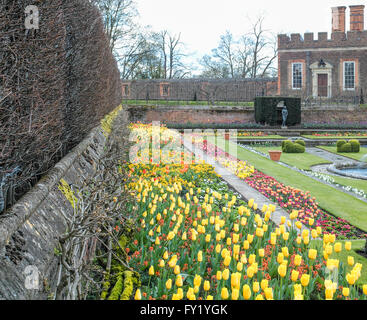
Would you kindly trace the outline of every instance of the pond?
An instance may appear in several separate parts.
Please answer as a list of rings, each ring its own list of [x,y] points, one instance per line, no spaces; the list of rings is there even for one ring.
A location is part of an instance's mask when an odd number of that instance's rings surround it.
[[[347,174],[361,176],[367,177],[367,168],[361,168],[355,167],[353,168],[347,168],[339,169],[342,171]]]

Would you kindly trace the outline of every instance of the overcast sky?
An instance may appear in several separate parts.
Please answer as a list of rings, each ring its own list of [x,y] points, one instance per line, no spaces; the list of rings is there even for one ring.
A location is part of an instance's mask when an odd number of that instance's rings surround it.
[[[230,30],[235,36],[244,33],[249,30],[251,23],[261,14],[265,15],[264,28],[276,33],[331,32],[331,7],[365,4],[366,0],[309,0],[305,1],[289,0],[271,1],[265,0],[151,0],[136,0],[140,17],[140,23],[144,25],[151,25],[154,31],[166,29],[175,35],[181,32],[181,39],[187,46],[188,51],[198,56],[208,53],[218,45],[220,35],[224,34],[226,30]],[[347,9],[347,27],[349,31],[349,9]]]

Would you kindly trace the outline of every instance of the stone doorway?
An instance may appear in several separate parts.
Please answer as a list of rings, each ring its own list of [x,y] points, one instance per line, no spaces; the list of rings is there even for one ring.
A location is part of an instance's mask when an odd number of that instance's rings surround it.
[[[320,97],[327,98],[332,98],[332,74],[333,66],[329,63],[326,62],[320,65],[319,61],[309,65],[312,73],[312,94],[314,98]]]

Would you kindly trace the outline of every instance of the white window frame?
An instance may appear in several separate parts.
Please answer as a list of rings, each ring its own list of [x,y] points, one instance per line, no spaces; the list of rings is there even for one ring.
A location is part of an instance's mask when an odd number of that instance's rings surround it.
[[[292,89],[295,90],[302,90],[303,86],[303,63],[301,62],[296,62],[292,63],[291,69],[292,77]],[[294,65],[296,65],[297,64],[301,66],[301,87],[294,87]]]
[[[356,85],[356,61],[352,60],[348,61],[344,61],[343,64],[343,90],[346,91],[355,91]],[[345,76],[346,66],[345,68],[346,63],[353,63],[354,69],[354,79],[353,88],[346,88],[345,85]]]

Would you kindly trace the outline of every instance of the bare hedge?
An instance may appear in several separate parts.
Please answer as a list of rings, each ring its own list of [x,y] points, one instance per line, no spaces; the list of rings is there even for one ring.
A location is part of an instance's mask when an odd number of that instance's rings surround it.
[[[99,10],[87,0],[46,0],[42,1],[12,0],[0,0],[0,212],[9,207],[34,185],[41,177],[86,136],[89,131],[108,113],[121,103],[121,83],[117,64],[111,52]],[[27,30],[24,25],[25,17],[24,9],[29,5],[36,5],[40,13],[39,30]]]

